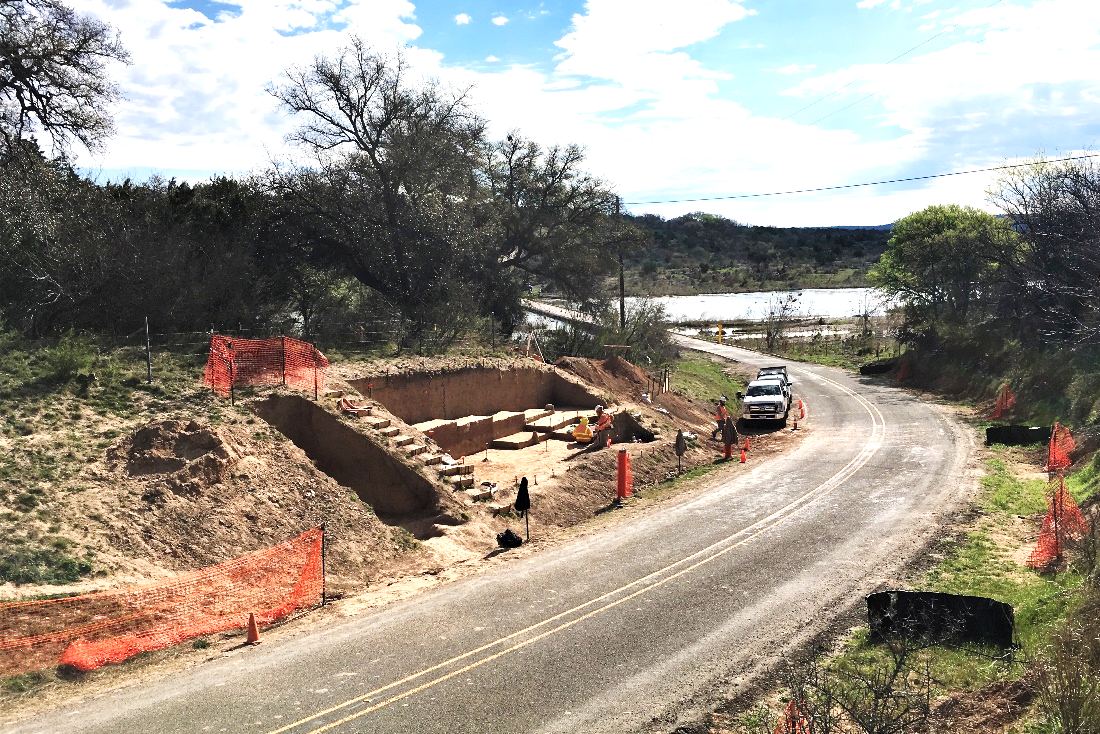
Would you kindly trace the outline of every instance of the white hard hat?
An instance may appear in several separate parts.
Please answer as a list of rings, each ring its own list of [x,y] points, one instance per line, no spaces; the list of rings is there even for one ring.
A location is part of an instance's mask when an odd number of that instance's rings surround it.
[[[727,397],[723,395],[723,396],[720,397],[720,402],[723,403],[727,402]]]

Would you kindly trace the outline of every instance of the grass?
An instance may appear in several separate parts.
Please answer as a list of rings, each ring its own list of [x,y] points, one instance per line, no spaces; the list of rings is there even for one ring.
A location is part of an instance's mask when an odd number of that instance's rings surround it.
[[[935,695],[978,689],[994,681],[1018,679],[1025,674],[1029,659],[1047,643],[1056,627],[1081,604],[1083,577],[1072,569],[1054,575],[1038,573],[1015,562],[1011,555],[1024,541],[1014,541],[1006,529],[1015,524],[1018,533],[1020,516],[1037,525],[1039,514],[1046,512],[1047,481],[1021,478],[1014,472],[1008,457],[1018,456],[1019,449],[993,446],[994,457],[987,460],[987,474],[982,478],[977,519],[966,531],[944,542],[939,550],[944,557],[912,585],[922,590],[990,597],[1013,605],[1017,639],[1023,649],[1011,652],[971,646],[938,646],[926,651]],[[850,635],[834,663],[845,665],[871,665],[886,658],[883,647],[869,642],[866,626]],[[1079,502],[1096,493],[1100,486],[1100,457],[1098,453],[1089,464],[1067,479],[1067,488]],[[1053,731],[1032,714],[1012,731],[1039,732]],[[761,716],[759,707],[741,716],[741,731],[749,731]]]
[[[1040,479],[1023,480],[1015,475],[1004,460],[1000,458],[991,458],[986,463],[988,472],[981,480],[983,491],[982,509],[986,512],[1025,516],[1043,512],[1047,509],[1045,498],[1047,483]],[[993,446],[995,451],[1002,447]]]
[[[744,388],[745,381],[729,371],[729,361],[695,352],[685,351],[680,359],[675,362],[670,379],[671,389],[692,398],[714,403],[720,395],[726,395],[733,402],[733,396]]]
[[[51,341],[28,341],[11,332],[0,332],[0,507],[0,582],[27,583],[71,583],[94,571],[94,555],[65,536],[81,537],[80,531],[66,525],[66,498],[82,490],[80,474],[89,464],[99,459],[114,441],[152,418],[215,417],[223,408],[199,382],[204,361],[195,355],[160,352],[153,355],[153,383],[146,383],[145,355],[141,350],[105,346],[93,338],[70,333]]]

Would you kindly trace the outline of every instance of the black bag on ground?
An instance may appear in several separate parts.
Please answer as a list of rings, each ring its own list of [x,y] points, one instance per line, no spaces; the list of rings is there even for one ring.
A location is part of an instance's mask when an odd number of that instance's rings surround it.
[[[503,548],[515,548],[521,546],[523,542],[522,538],[510,529],[507,529],[496,536],[498,545]]]

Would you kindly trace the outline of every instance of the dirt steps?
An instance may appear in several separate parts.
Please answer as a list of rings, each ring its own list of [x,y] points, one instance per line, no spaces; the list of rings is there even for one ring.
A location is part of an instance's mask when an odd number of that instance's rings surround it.
[[[363,420],[364,425],[369,428],[376,430],[381,430],[389,428],[392,424],[391,420],[385,418],[373,417],[368,417]]]
[[[545,433],[541,433],[531,430],[527,430],[522,432],[517,433],[494,440],[490,445],[491,448],[509,450],[516,450],[536,445],[549,439],[549,435]]]
[[[595,420],[595,413],[591,410],[575,408],[565,408],[526,422],[525,429],[543,432],[552,432],[569,425],[579,422],[580,417],[588,417],[590,422]]]
[[[466,464],[454,464],[439,469],[438,472],[440,476],[472,475],[474,471],[474,466]]]

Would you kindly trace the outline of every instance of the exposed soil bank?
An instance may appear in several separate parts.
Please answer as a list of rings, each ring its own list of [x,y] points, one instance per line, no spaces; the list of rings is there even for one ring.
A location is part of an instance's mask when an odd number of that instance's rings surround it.
[[[380,516],[401,517],[424,514],[437,509],[437,489],[428,479],[394,457],[366,437],[307,399],[291,395],[273,395],[253,406],[256,413],[274,426],[310,457],[321,471],[352,490]]]
[[[435,419],[456,419],[471,416],[488,416],[505,411],[521,411],[550,404],[560,407],[591,408],[603,401],[596,393],[550,368],[525,366],[512,369],[497,369],[482,367],[465,367],[437,372],[404,373],[349,380],[350,384],[362,394],[369,395],[407,423],[413,424]]]

